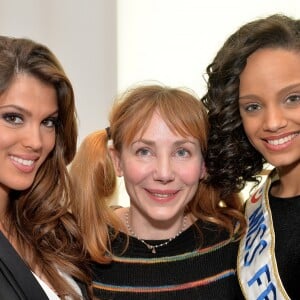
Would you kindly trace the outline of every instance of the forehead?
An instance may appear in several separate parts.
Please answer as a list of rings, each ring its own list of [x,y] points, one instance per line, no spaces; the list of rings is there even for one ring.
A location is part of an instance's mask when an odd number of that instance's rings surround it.
[[[256,89],[264,90],[268,89],[273,90],[279,90],[288,85],[297,84],[300,80],[300,53],[283,49],[260,49],[249,56],[246,66],[240,76],[240,93],[246,93],[251,90],[258,90]]]
[[[176,130],[174,126],[170,126],[169,122],[166,122],[164,118],[162,117],[160,113],[156,112],[155,111],[149,120],[149,122],[145,126],[138,131],[134,138],[135,139],[140,139],[145,138],[153,140],[158,140],[162,142],[166,139],[171,138],[180,138],[188,136],[185,134],[183,135]]]
[[[9,86],[5,91],[1,93],[0,98],[0,105],[14,105],[25,109],[29,111],[34,111],[39,108],[39,112],[46,112],[56,110],[58,106],[57,104],[56,89],[51,85],[45,83],[31,75],[20,73],[13,80]]]
[[[291,62],[296,63],[294,62],[299,63],[300,61],[300,53],[294,50],[290,50],[281,48],[267,48],[263,49],[259,49],[253,53],[248,57],[246,66],[243,72],[241,73],[243,73],[248,70],[253,68],[257,68],[263,66],[266,68],[273,68],[271,67],[277,68],[282,65],[286,64],[290,64]]]

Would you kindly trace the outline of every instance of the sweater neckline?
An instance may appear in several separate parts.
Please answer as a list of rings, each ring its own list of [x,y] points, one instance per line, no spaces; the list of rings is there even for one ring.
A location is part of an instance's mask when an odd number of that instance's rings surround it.
[[[209,223],[205,223],[200,220],[198,220],[184,231],[177,237],[164,246],[157,249],[157,253],[153,254],[140,240],[132,236],[129,236],[127,249],[119,254],[120,249],[124,250],[127,239],[127,235],[121,231],[117,238],[112,242],[112,247],[114,255],[121,256],[148,258],[171,256],[175,256],[184,253],[196,251],[203,248],[209,247],[219,242],[228,240],[229,234],[224,230],[220,230],[215,224]],[[146,240],[148,244],[162,243],[167,240]],[[119,252],[115,253],[115,251]]]

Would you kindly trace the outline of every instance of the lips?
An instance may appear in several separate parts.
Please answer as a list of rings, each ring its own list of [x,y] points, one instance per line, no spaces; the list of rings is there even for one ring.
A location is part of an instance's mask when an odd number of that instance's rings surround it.
[[[25,159],[25,155],[21,157],[20,156],[10,155],[9,157],[12,163],[15,167],[18,170],[23,173],[30,173],[34,171],[36,167],[36,162],[38,161],[39,157],[35,155],[34,156],[32,154],[30,158],[28,154],[26,158]]]
[[[14,156],[10,156],[11,159],[16,162],[22,165],[27,166],[32,166],[34,162],[34,160],[27,159],[23,159],[19,157]]]
[[[147,192],[149,196],[152,200],[157,201],[160,203],[167,202],[174,200],[176,198],[179,191],[180,190],[169,190],[165,191],[157,190],[152,190],[146,189]]]
[[[266,142],[270,144],[275,146],[284,144],[288,142],[289,142],[297,136],[299,135],[299,133],[296,133],[289,135],[285,137],[277,139],[266,139]]]
[[[155,197],[162,198],[167,198],[172,196],[176,194],[174,193],[153,193],[149,192]]]

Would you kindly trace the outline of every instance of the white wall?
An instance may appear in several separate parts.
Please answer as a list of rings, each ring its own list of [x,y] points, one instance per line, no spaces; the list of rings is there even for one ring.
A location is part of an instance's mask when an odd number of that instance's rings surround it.
[[[211,0],[207,1],[193,0],[118,0],[118,86],[121,90],[138,81],[149,80],[157,80],[169,85],[182,86],[187,86],[195,90],[198,94],[202,94],[206,88],[202,76],[207,65],[212,59],[227,37],[241,25],[255,18],[265,16],[272,13],[283,13],[300,18],[300,0],[253,0],[249,1],[233,0]]]
[[[205,72],[205,68],[227,36],[244,23],[254,18],[277,12],[281,12],[300,18],[300,0],[253,0],[249,1],[233,0],[222,1],[218,0],[203,1],[199,0],[54,0],[47,1],[39,0],[0,0],[0,34],[31,38],[46,44],[54,51],[63,65],[74,86],[79,117],[79,142],[90,132],[107,125],[107,115],[113,99],[118,92],[139,81],[150,80],[157,80],[169,85],[190,87],[201,95],[206,88],[202,76]]]
[[[79,120],[79,142],[89,133],[99,128],[107,127],[107,114],[111,106],[111,102],[117,91],[117,57],[116,16],[116,0],[88,0],[84,1],[74,0],[0,0],[0,34],[31,38],[47,45],[57,56],[61,62],[74,87]]]
[[[228,36],[244,23],[256,18],[273,13],[283,13],[300,18],[300,0],[229,0],[225,1],[217,0],[204,1],[200,0],[51,0],[0,0],[0,34],[31,38],[46,44],[54,51],[63,65],[74,86],[79,119],[79,143],[88,133],[107,126],[107,116],[114,96],[136,82],[147,80],[155,80],[173,86],[186,86],[193,89],[201,96],[205,90],[205,83],[202,77],[206,67]],[[126,205],[129,202],[121,180],[119,203]]]
[[[205,92],[205,83],[203,76],[207,65],[213,58],[227,37],[243,24],[256,18],[276,13],[281,13],[300,18],[300,0],[253,0],[249,1],[233,0],[211,0],[207,1],[193,0],[118,0],[118,89],[123,90],[137,82],[147,80],[156,80],[171,86],[187,86],[201,95]],[[122,180],[120,182],[120,190],[119,203],[127,206],[128,200]],[[242,193],[243,197],[247,198],[251,186],[247,186]]]

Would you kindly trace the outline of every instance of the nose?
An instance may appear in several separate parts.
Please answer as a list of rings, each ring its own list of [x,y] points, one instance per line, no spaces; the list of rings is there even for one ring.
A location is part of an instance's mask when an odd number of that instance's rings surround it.
[[[29,126],[23,129],[26,129],[22,132],[23,136],[23,143],[24,147],[29,148],[30,148],[35,151],[38,151],[42,146],[42,137],[40,129],[40,126],[34,126]]]
[[[271,107],[265,111],[264,121],[263,125],[263,129],[267,131],[275,132],[287,126],[287,118],[285,118],[284,111],[279,107]]]
[[[173,165],[170,157],[166,156],[164,156],[157,159],[156,162],[155,168],[153,174],[153,178],[155,181],[159,181],[165,184],[174,180],[175,178],[174,170],[173,169]]]

